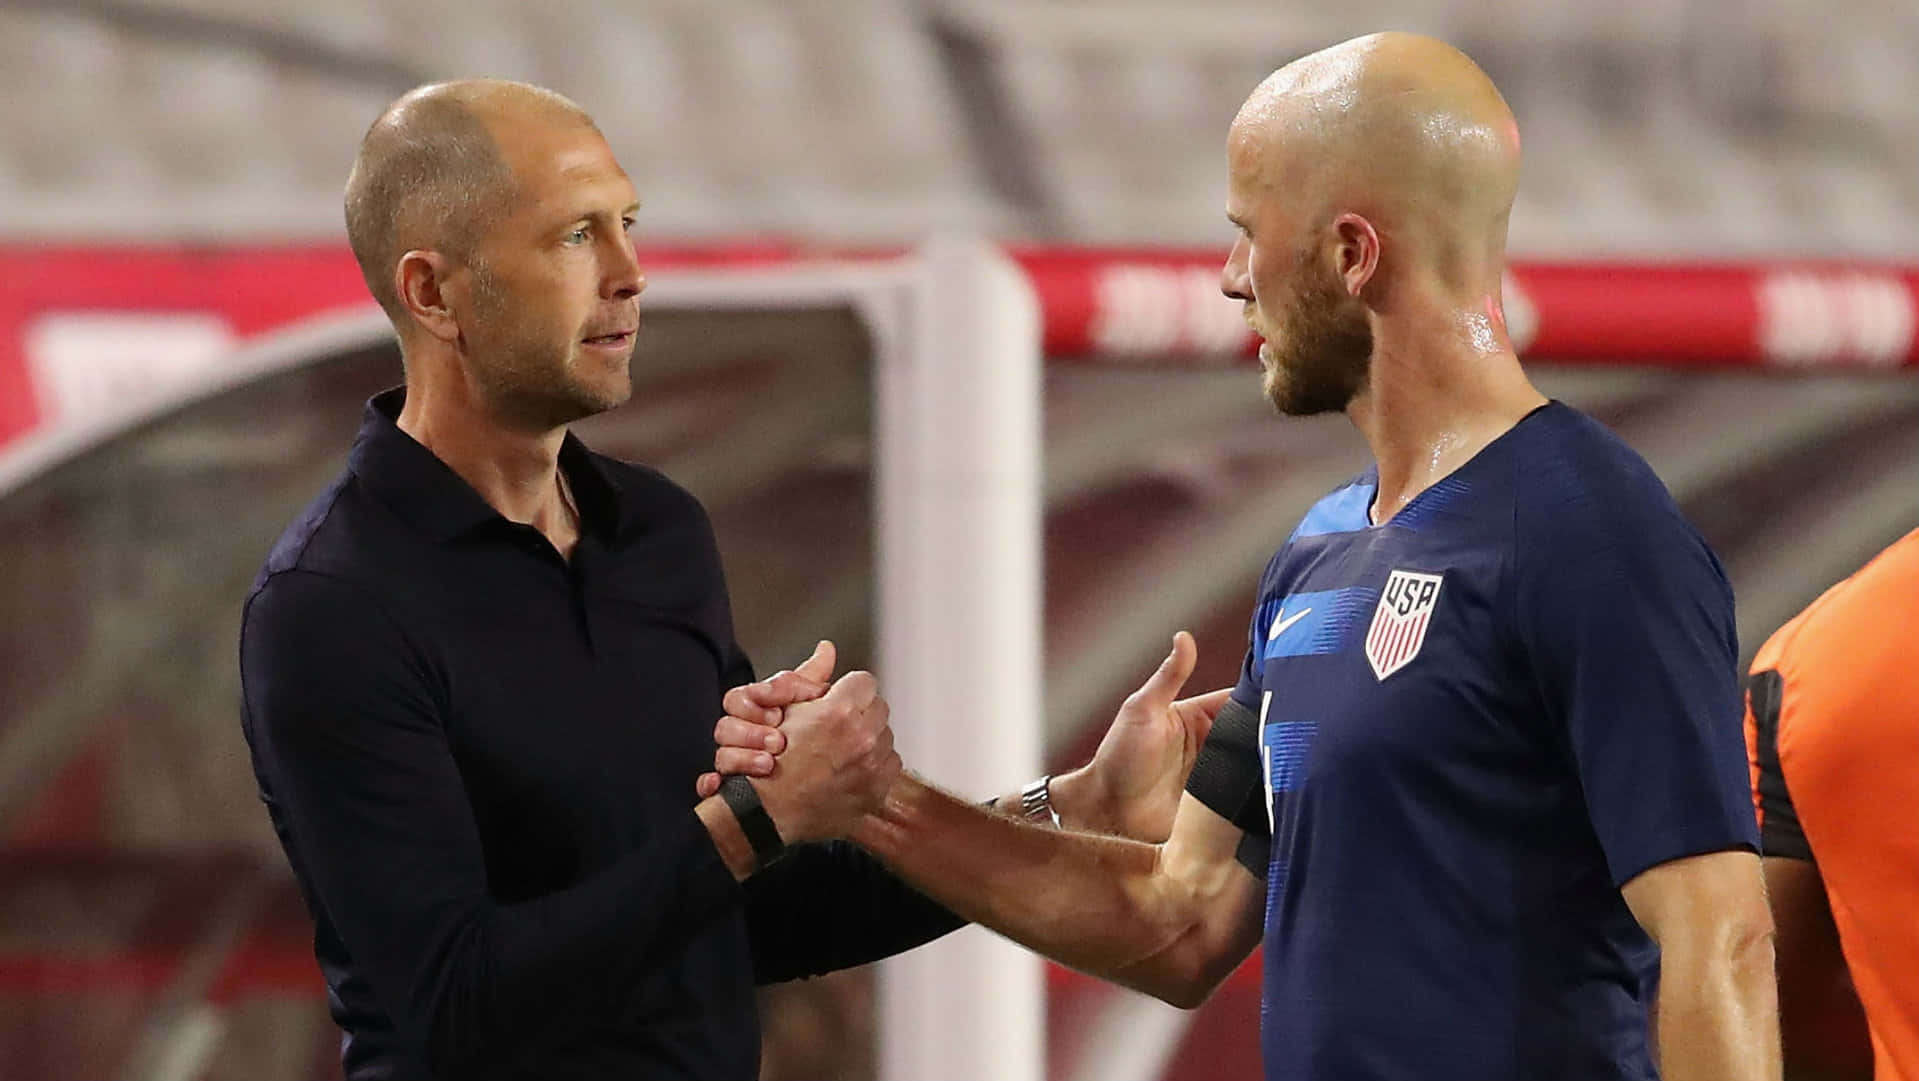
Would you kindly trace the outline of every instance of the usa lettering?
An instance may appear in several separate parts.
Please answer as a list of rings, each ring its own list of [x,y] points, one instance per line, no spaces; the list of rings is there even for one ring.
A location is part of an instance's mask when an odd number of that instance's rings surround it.
[[[1428,578],[1415,578],[1395,575],[1383,592],[1383,600],[1394,615],[1404,617],[1430,604],[1439,587],[1439,580]]]
[[[1443,582],[1443,575],[1395,569],[1390,572],[1380,596],[1365,644],[1365,653],[1378,679],[1383,680],[1409,663],[1418,655],[1433,617],[1438,594]]]

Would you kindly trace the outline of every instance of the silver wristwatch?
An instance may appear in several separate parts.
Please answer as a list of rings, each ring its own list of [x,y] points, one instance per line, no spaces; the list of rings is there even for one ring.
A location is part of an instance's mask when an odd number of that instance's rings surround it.
[[[1060,828],[1061,824],[1059,816],[1052,806],[1050,795],[1050,783],[1053,777],[1049,775],[1043,775],[1029,783],[1021,791],[1020,818],[1038,825],[1050,825],[1055,828]]]

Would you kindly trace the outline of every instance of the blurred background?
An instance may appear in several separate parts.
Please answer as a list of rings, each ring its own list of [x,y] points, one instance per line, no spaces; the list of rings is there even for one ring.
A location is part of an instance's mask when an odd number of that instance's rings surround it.
[[[1519,115],[1528,164],[1513,222],[1509,303],[1545,390],[1595,413],[1649,458],[1728,565],[1746,652],[1827,585],[1919,521],[1919,380],[1896,370],[1912,362],[1919,213],[1919,6],[1824,0],[1344,0],[413,0],[0,0],[0,1076],[27,1078],[328,1078],[340,1071],[304,912],[257,800],[237,723],[238,605],[275,534],[339,469],[366,396],[399,380],[398,359],[344,251],[339,193],[362,131],[391,99],[421,81],[477,74],[527,79],[568,93],[594,114],[643,194],[641,248],[659,251],[655,283],[683,265],[788,264],[818,253],[907,247],[933,231],[974,233],[1016,244],[1029,268],[1070,247],[1114,272],[1040,290],[1050,352],[1045,378],[1045,721],[1048,764],[1077,765],[1180,626],[1200,637],[1200,687],[1228,684],[1239,666],[1258,571],[1312,501],[1365,465],[1364,447],[1341,418],[1276,422],[1250,365],[1233,363],[1238,317],[1207,268],[1225,253],[1223,137],[1239,102],[1268,71],[1306,52],[1372,29],[1416,29],[1451,39],[1487,68]],[[634,403],[581,427],[597,448],[657,466],[699,494],[715,515],[743,643],[767,672],[833,636],[852,665],[874,656],[871,530],[873,433],[872,329],[844,309],[768,310],[649,317],[636,358]],[[1178,1014],[1057,969],[1049,973],[1049,1073],[1056,1078],[1257,1078],[1257,958],[1200,1011]],[[766,1078],[865,1078],[874,1073],[872,974],[852,972],[766,992]]]

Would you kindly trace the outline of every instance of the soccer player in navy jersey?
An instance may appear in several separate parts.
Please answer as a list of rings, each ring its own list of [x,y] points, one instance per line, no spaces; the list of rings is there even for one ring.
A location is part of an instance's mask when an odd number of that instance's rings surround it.
[[[1367,438],[1377,464],[1315,505],[1264,571],[1241,679],[1210,731],[1164,845],[1046,830],[975,808],[905,774],[854,838],[951,908],[1064,963],[1190,1007],[1264,941],[1263,1052],[1268,1081],[1643,1079],[1750,1081],[1779,1077],[1773,950],[1746,776],[1732,598],[1720,566],[1643,460],[1596,422],[1540,395],[1522,372],[1503,325],[1500,282],[1521,154],[1515,120],[1490,80],[1462,53],[1430,38],[1387,33],[1344,43],[1280,69],[1248,99],[1229,132],[1229,217],[1240,231],[1222,280],[1258,335],[1266,392],[1285,415],[1343,411]],[[773,695],[762,685],[728,695],[732,742]],[[1190,668],[1191,641],[1182,637],[1169,666]]]

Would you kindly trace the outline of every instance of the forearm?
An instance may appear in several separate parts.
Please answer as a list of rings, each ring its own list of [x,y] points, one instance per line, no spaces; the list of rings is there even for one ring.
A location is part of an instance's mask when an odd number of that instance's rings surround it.
[[[427,1032],[438,1072],[461,1075],[486,1061],[501,1034],[541,1031],[549,1038],[603,1023],[664,961],[742,905],[744,896],[721,860],[713,860],[700,827],[676,823],[601,872],[553,894],[509,904],[475,902],[464,933],[450,934],[445,951],[396,944],[394,960],[405,959],[405,977],[415,988],[438,988],[439,994],[416,1001],[412,1018]]]
[[[722,799],[716,796],[703,799],[695,808],[695,814],[709,835],[721,861],[737,882],[743,882],[758,870],[758,861],[739,821]]]
[[[1778,1081],[1782,1073],[1773,949],[1770,936],[1757,936],[1737,947],[1714,954],[1673,948],[1663,951],[1657,1018],[1661,1074],[1669,1081]]]
[[[1049,787],[1052,812],[1058,816],[1060,828],[1077,832],[1125,836],[1119,817],[1097,789],[1091,771],[1084,767],[1052,776]],[[1021,811],[1022,791],[1016,790],[998,797],[988,808],[999,814],[1018,817]],[[1133,839],[1157,843],[1165,838],[1137,838]]]
[[[874,856],[847,842],[798,845],[787,855],[746,882],[747,926],[757,982],[764,984],[814,976],[875,961],[916,947],[963,926],[967,921],[900,879]]]
[[[881,815],[865,820],[853,839],[880,857],[910,883],[961,915],[1074,968],[1177,1002],[1189,1001],[1203,981],[1209,945],[1202,892],[1162,872],[1160,847],[1139,842],[1038,828],[966,803],[908,776],[895,785]]]

